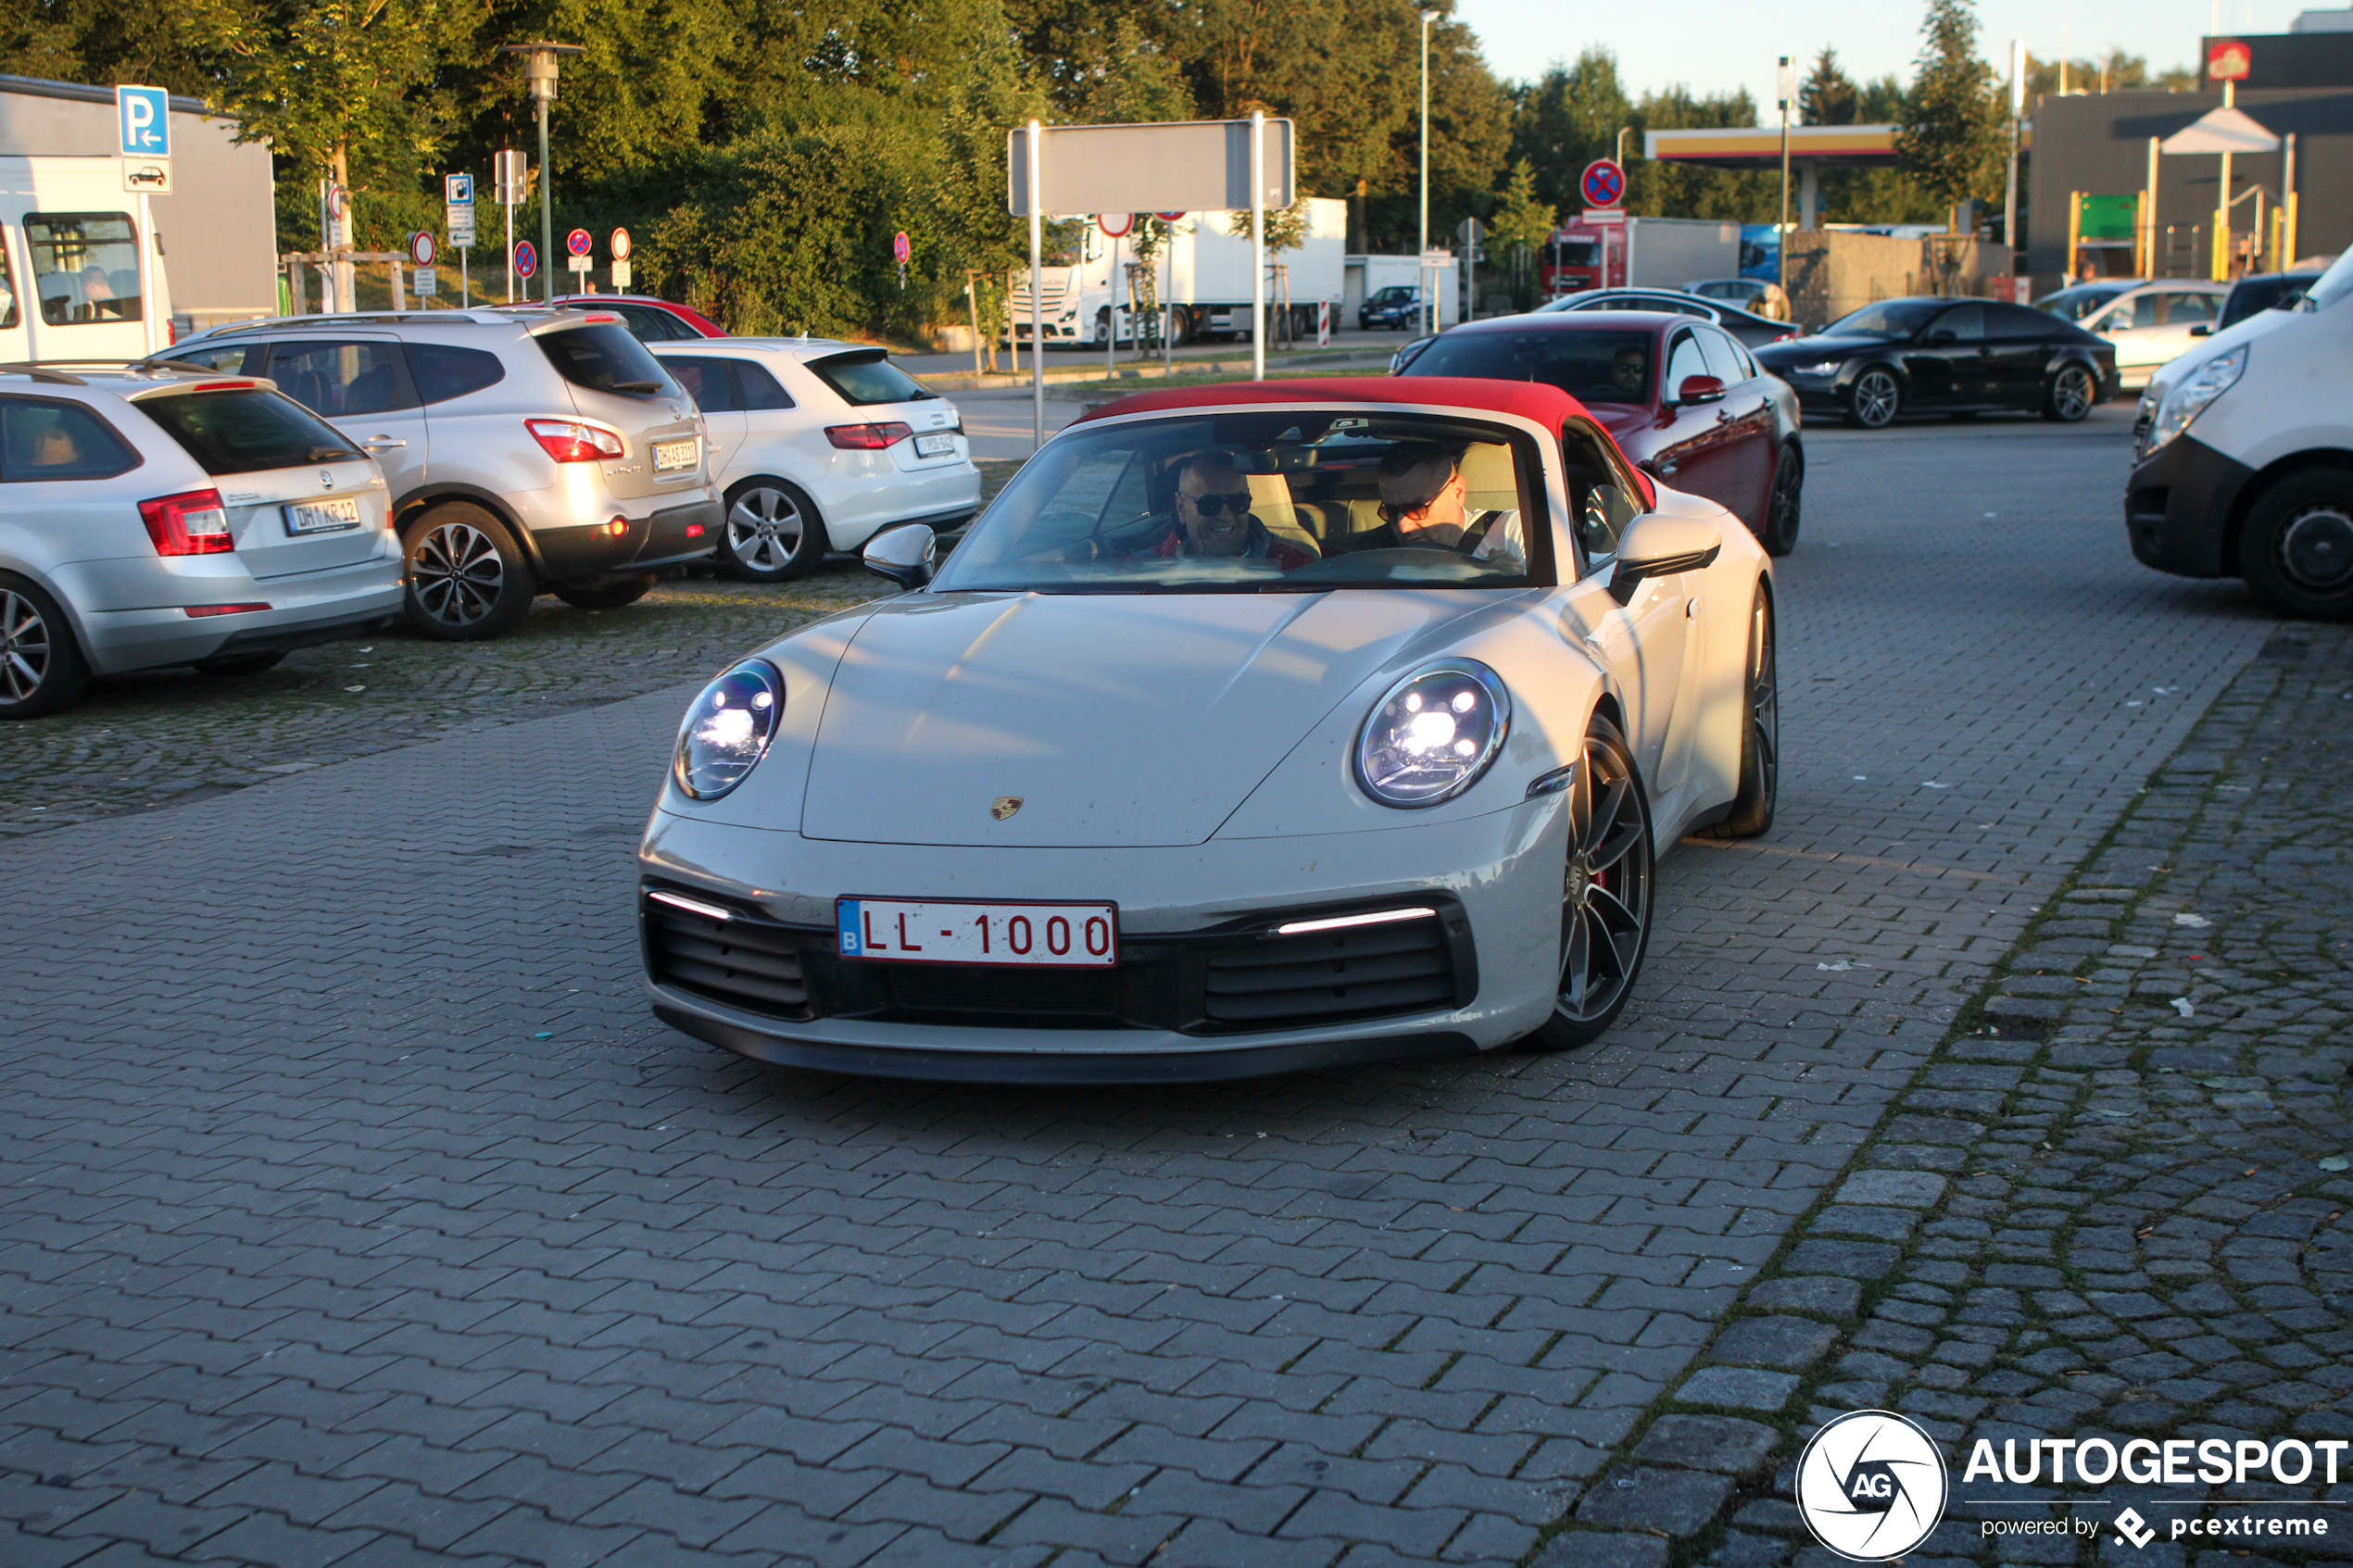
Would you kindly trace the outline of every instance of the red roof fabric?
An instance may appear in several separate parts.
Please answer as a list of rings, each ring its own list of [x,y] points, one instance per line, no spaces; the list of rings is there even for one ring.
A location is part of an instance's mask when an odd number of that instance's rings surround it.
[[[1588,414],[1582,403],[1561,390],[1539,383],[1451,377],[1364,376],[1225,383],[1191,388],[1138,393],[1084,415],[1080,421],[1148,412],[1250,404],[1288,405],[1353,403],[1447,408],[1518,416],[1556,431],[1567,420]]]

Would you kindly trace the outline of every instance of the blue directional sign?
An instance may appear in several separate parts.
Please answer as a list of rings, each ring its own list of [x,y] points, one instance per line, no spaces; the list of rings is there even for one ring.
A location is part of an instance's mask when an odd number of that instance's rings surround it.
[[[134,85],[116,85],[120,155],[126,157],[166,158],[170,156],[168,117],[169,94],[163,88]]]

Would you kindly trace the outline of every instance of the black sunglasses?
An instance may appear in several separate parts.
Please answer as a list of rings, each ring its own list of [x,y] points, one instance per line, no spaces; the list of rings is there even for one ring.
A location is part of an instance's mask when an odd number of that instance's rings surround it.
[[[1223,509],[1237,517],[1249,513],[1252,502],[1251,495],[1245,491],[1237,493],[1207,493],[1195,496],[1186,496],[1202,518],[1215,518]]]

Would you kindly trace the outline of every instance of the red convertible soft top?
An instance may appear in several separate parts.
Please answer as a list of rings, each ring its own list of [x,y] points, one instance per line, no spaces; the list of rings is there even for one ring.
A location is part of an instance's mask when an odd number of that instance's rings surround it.
[[[1086,420],[1147,412],[1243,404],[1358,403],[1453,408],[1518,416],[1555,430],[1567,420],[1588,414],[1582,403],[1561,390],[1541,383],[1451,377],[1361,376],[1224,383],[1176,390],[1137,393],[1083,416]]]

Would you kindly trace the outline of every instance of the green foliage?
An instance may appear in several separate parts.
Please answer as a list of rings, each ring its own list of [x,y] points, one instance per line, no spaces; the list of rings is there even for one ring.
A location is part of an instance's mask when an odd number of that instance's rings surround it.
[[[1970,0],[1929,0],[1918,69],[1896,139],[1902,167],[1930,196],[1946,204],[1993,194],[2000,188],[2005,154],[2002,90],[1990,67],[1975,55],[1978,22]]]
[[[1488,222],[1490,249],[1501,251],[1535,248],[1549,241],[1557,226],[1556,207],[1537,198],[1534,169],[1529,158],[1522,157],[1516,161]]]
[[[1265,211],[1265,246],[1270,254],[1298,249],[1305,243],[1310,220],[1309,198],[1303,194],[1288,207]],[[1252,235],[1252,213],[1246,208],[1230,213],[1228,231],[1234,237],[1247,239]]]
[[[1840,66],[1834,47],[1824,44],[1810,73],[1800,88],[1798,102],[1800,122],[1806,125],[1847,125],[1869,122],[1860,119],[1861,90]]]
[[[1901,169],[1831,169],[1819,175],[1818,221],[1835,223],[1914,223],[1938,221],[1945,218],[1944,207]],[[1881,124],[1899,121],[1903,114],[1906,91],[1898,79],[1889,75],[1869,83],[1857,83],[1844,74],[1833,47],[1825,44],[1799,92],[1800,119],[1805,125]]]

